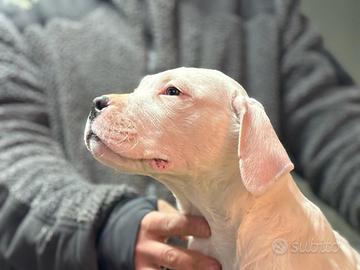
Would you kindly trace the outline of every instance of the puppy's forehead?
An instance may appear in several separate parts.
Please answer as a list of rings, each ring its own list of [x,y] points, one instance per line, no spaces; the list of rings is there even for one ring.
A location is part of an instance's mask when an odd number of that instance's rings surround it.
[[[193,68],[178,68],[163,72],[162,77],[168,79],[182,81],[187,83],[189,87],[196,86],[206,85],[208,88],[209,86],[218,87],[224,86],[232,79],[219,71],[209,69]]]
[[[230,97],[236,91],[240,90],[240,94],[247,95],[246,91],[242,88],[240,84],[228,76],[221,72],[216,70],[199,68],[188,68],[183,67],[169,70],[152,75],[145,76],[140,83],[139,87],[154,88],[159,87],[171,81],[177,84],[177,86],[185,88],[193,94],[199,95],[206,94],[228,94]]]

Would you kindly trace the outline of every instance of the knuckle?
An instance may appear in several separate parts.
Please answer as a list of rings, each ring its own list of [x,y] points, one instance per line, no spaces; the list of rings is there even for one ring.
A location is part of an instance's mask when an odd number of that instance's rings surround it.
[[[187,217],[183,215],[178,215],[168,220],[167,224],[166,224],[168,233],[169,232],[176,236],[181,236],[188,233],[191,229],[191,224]]]
[[[149,220],[144,218],[141,222],[141,231],[145,231],[145,232],[149,231],[150,226],[150,222],[148,221]]]
[[[164,220],[164,229],[165,233],[175,235],[179,235],[181,234],[184,227],[183,217],[181,216],[175,215],[177,216],[170,216]]]
[[[164,223],[164,231],[168,233],[173,231],[175,226],[176,220],[176,218],[172,219],[169,218],[165,220]]]
[[[146,231],[150,231],[152,229],[153,225],[156,221],[157,220],[154,214],[154,212],[151,212],[148,214],[142,219],[141,224],[141,229],[145,230]]]
[[[164,249],[161,255],[162,259],[165,263],[167,266],[172,267],[176,265],[178,261],[178,258],[176,250],[173,248],[168,248]]]

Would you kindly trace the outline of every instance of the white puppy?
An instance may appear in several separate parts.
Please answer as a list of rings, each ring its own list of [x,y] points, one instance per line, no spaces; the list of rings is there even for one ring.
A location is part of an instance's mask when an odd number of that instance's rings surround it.
[[[145,77],[135,91],[128,95],[111,94],[96,99],[86,127],[85,137],[88,148],[99,162],[125,172],[151,176],[166,185],[176,196],[181,212],[204,216],[209,223],[212,233],[211,239],[192,239],[189,248],[198,250],[217,259],[222,265],[224,270],[242,269],[261,270],[272,269],[281,270],[298,269],[351,270],[360,269],[360,257],[344,238],[334,231],[320,210],[301,193],[290,175],[293,165],[278,138],[261,104],[248,96],[245,90],[235,81],[218,71],[203,69],[180,68]]]

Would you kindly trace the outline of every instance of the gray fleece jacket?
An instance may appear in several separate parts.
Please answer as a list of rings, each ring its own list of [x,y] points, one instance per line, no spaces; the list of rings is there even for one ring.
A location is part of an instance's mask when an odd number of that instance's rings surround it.
[[[40,0],[25,12],[8,6],[2,8],[5,14],[0,16],[0,263],[2,269],[132,269],[133,248],[139,222],[146,213],[155,208],[154,201],[138,198],[137,194],[169,198],[169,194],[165,188],[145,177],[123,175],[101,165],[92,158],[83,144],[83,131],[92,99],[105,92],[131,92],[144,75],[180,66],[204,67],[221,70],[244,85],[249,94],[263,103],[272,122],[296,166],[296,172],[309,181],[316,194],[335,208],[355,227],[360,228],[360,90],[325,49],[319,36],[300,13],[298,0],[226,0],[222,1],[196,0],[115,0],[111,1],[79,0]]]

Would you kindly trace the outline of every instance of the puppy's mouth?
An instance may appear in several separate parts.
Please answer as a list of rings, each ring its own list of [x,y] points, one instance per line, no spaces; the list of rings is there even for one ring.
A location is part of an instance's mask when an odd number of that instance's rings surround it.
[[[85,138],[85,143],[88,150],[91,151],[90,142],[90,140],[93,140],[99,142],[100,140],[100,139],[96,134],[91,131],[88,131]]]
[[[85,143],[87,148],[93,155],[97,159],[102,160],[106,154],[112,157],[117,157],[117,159],[124,161],[125,159],[128,163],[129,161],[138,162],[144,162],[150,165],[154,169],[158,170],[162,170],[167,169],[169,165],[169,161],[161,158],[134,158],[122,155],[114,151],[103,141],[91,130],[89,130],[86,135],[85,139]]]

